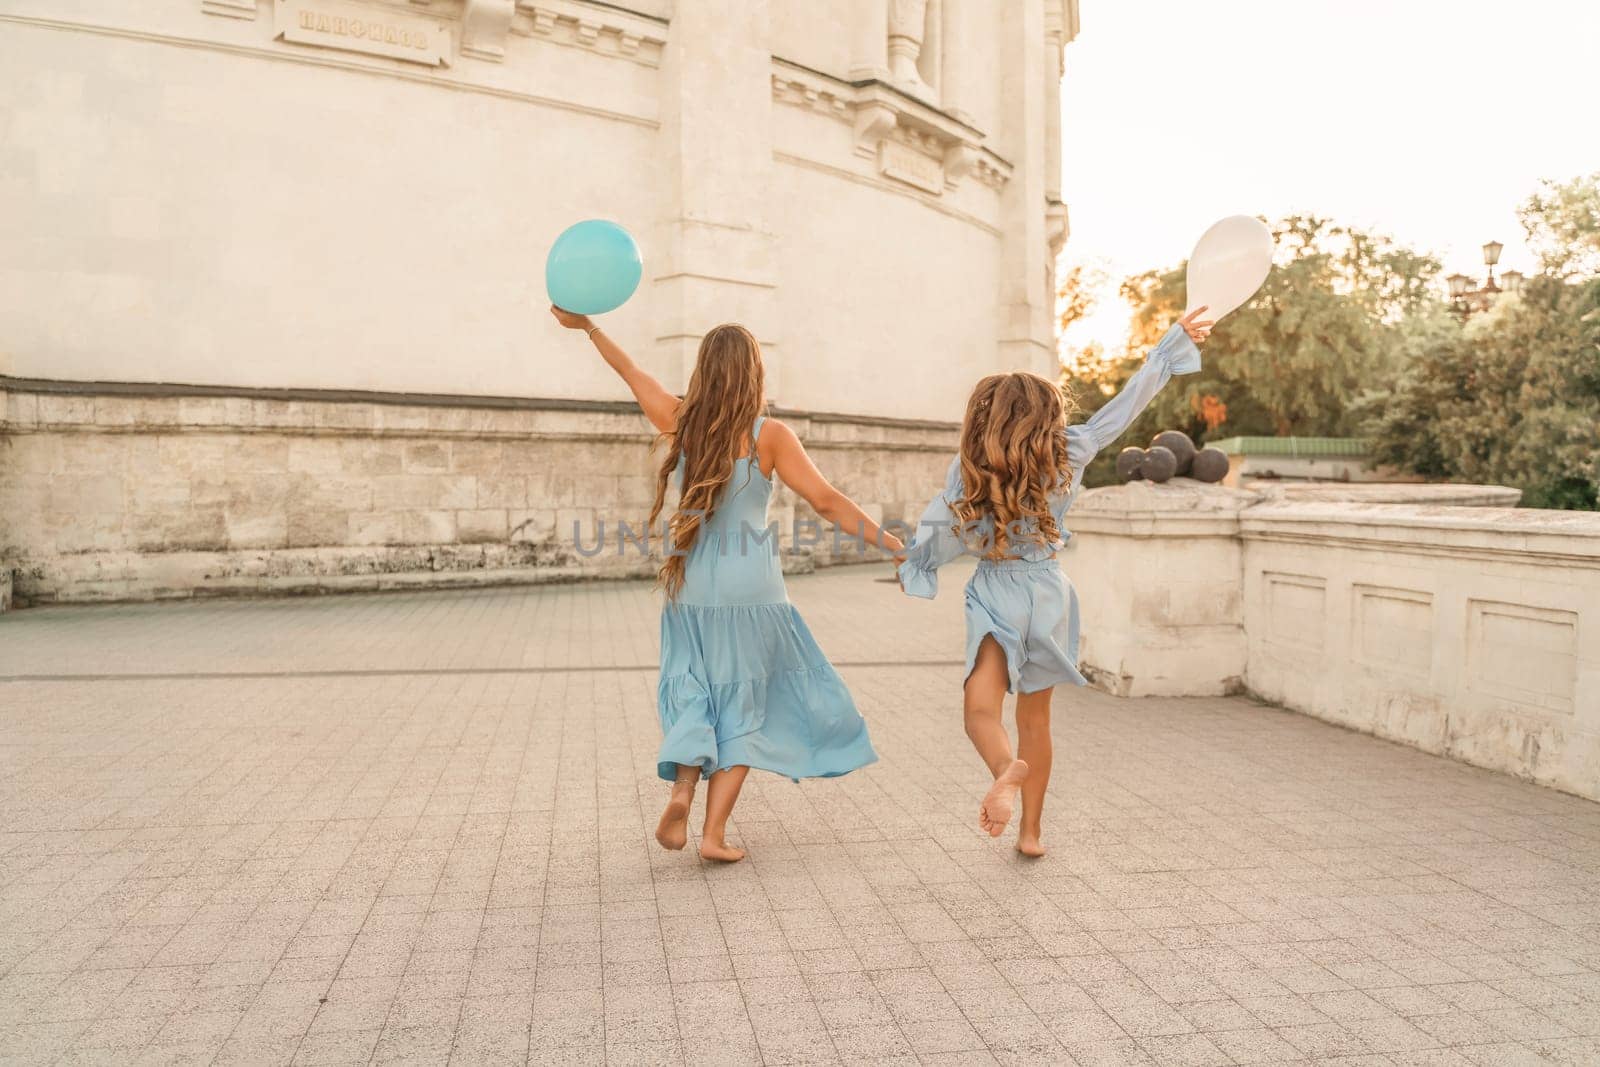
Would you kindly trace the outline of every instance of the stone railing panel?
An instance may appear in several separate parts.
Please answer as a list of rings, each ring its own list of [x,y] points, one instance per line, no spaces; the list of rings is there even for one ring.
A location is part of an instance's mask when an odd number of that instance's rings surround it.
[[[1068,518],[1075,535],[1063,560],[1084,608],[1081,668],[1094,685],[1125,695],[1207,695],[1243,690],[1270,702],[1430,751],[1600,799],[1600,514],[1514,509],[1516,491],[1494,486],[1375,485],[1226,488],[1177,479],[1162,486],[1138,483],[1086,492]]]
[[[1243,514],[1245,630],[1249,641],[1247,685],[1261,697],[1365,731],[1590,796],[1600,794],[1600,515],[1515,509],[1276,503],[1253,507]]]

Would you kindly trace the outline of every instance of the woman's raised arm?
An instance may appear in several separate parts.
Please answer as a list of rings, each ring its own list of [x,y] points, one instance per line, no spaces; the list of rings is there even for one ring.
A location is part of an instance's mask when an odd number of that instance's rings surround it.
[[[787,486],[808,503],[823,520],[833,524],[845,535],[885,549],[897,556],[904,552],[904,546],[898,538],[882,529],[849,497],[829,483],[816,467],[793,430],[777,419],[767,419],[759,443],[758,452],[765,452],[773,458],[773,471]]]
[[[676,429],[677,411],[682,400],[667,390],[656,378],[643,369],[613,340],[587,316],[574,314],[552,306],[551,313],[563,327],[585,331],[601,356],[629,387],[646,416],[659,432],[667,433]]]

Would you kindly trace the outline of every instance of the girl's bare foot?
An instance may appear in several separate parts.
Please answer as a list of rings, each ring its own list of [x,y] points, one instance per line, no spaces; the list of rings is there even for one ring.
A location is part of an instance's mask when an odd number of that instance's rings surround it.
[[[1019,759],[1013,761],[996,779],[980,805],[979,826],[991,836],[1000,836],[1012,816],[1015,793],[1029,774],[1028,764]]]
[[[659,845],[669,850],[682,850],[687,842],[687,822],[693,795],[692,789],[687,791],[674,788],[660,819],[655,835]]]
[[[1019,831],[1016,847],[1017,851],[1023,855],[1035,858],[1044,856],[1047,852],[1040,840],[1040,835],[1038,831],[1024,829]]]
[[[725,841],[703,837],[700,849],[700,855],[704,859],[730,863],[742,860],[746,855],[745,850],[727,845]]]

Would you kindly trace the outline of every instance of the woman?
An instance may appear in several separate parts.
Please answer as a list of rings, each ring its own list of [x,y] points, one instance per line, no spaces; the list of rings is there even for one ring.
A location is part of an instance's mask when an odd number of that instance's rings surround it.
[[[679,491],[679,503],[667,525],[666,554],[658,578],[667,599],[662,612],[658,708],[663,734],[657,773],[674,784],[655,835],[664,848],[681,849],[686,844],[688,815],[700,777],[709,778],[700,853],[706,859],[735,862],[746,854],[725,842],[726,823],[751,766],[792,778],[840,776],[876,760],[866,729],[849,693],[786,595],[776,538],[767,534],[766,513],[775,475],[841,532],[900,554],[904,547],[820,474],[793,431],[779,420],[765,418],[764,373],[759,344],[745,327],[718,325],[705,335],[684,397],[674,396],[587,317],[551,308],[562,326],[584,331],[610,367],[623,379],[668,447],[658,473],[651,528],[662,511],[669,483]]]

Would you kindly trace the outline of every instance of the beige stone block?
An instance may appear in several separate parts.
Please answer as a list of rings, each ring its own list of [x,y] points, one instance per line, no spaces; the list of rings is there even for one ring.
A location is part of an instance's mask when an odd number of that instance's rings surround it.
[[[350,513],[348,518],[349,524],[347,543],[354,545],[376,545],[401,543],[404,539],[404,527],[402,513],[382,511],[359,511]]]
[[[188,479],[170,476],[157,478],[142,478],[128,483],[127,490],[129,509],[140,511],[167,509],[179,510],[188,507],[191,501],[191,484]]]
[[[176,512],[134,512],[128,516],[126,530],[132,549],[141,552],[214,551],[226,549],[228,542],[227,527],[223,508],[191,508]]]
[[[145,427],[167,427],[176,426],[179,421],[179,409],[178,398],[169,397],[135,398],[133,409],[134,425]]]
[[[404,442],[396,440],[382,438],[354,439],[340,439],[339,444],[342,470],[347,474],[359,475],[367,477],[401,473]]]
[[[556,513],[554,509],[543,508],[539,509],[512,509],[508,512],[509,540],[513,543],[548,543],[554,538],[556,526]]]
[[[515,440],[502,442],[500,469],[502,473],[543,474],[559,463],[560,459],[552,442],[541,440]]]
[[[499,435],[514,435],[528,432],[528,413],[520,410],[502,409],[482,409],[474,413],[474,428],[483,432]]]
[[[184,425],[215,426],[230,425],[228,397],[180,397],[178,401],[178,419]]]
[[[263,514],[286,511],[294,487],[306,475],[294,475],[278,472],[265,472],[246,476],[228,477],[225,482],[226,505],[231,512],[241,514]]]
[[[234,498],[236,486],[219,472],[206,472],[190,478],[190,502],[197,506],[227,505]]]
[[[289,440],[288,471],[321,475],[336,475],[343,471],[340,441],[334,438],[322,437],[294,437]]]
[[[556,512],[554,538],[556,544],[569,547],[581,544],[587,550],[591,550],[600,534],[600,516],[591,508],[557,508]],[[608,524],[604,532],[611,537],[615,536]]]
[[[403,515],[402,540],[409,544],[450,544],[456,541],[455,512],[439,510],[406,511]]]
[[[48,546],[57,553],[83,553],[117,551],[124,547],[124,516],[119,512],[77,512],[51,516],[49,527],[39,529],[47,539]]]
[[[61,437],[54,434],[18,434],[0,437],[0,473],[13,472],[20,474],[48,475],[59,469],[62,463]]]
[[[282,472],[288,469],[289,438],[277,435],[245,435],[231,442],[226,452],[225,469],[230,473]]]
[[[66,474],[90,473],[105,474],[122,471],[125,465],[127,436],[95,433],[68,433],[60,435],[60,465],[56,469]]]
[[[373,428],[379,430],[425,430],[429,427],[428,408],[398,405],[376,404],[373,407]]]
[[[231,444],[238,438],[207,433],[178,433],[143,439],[141,444],[153,446],[156,452],[155,467],[172,472],[218,475],[225,469]]]
[[[53,515],[69,515],[91,512],[119,513],[124,510],[124,480],[119,473],[105,474],[67,474],[55,475],[50,479],[47,509]]]
[[[378,510],[446,509],[454,510],[471,508],[476,505],[477,493],[475,480],[471,476],[404,474],[374,478],[372,508]]]
[[[637,507],[642,506],[647,508],[654,499],[656,487],[655,476],[621,476],[616,481],[615,500],[620,504]]]
[[[349,511],[372,510],[374,491],[372,480],[335,475],[298,474],[291,475],[286,503],[290,510],[307,511],[330,510]]]
[[[451,469],[457,473],[483,475],[498,473],[501,467],[503,446],[499,441],[456,440],[450,443]]]
[[[311,547],[343,544],[349,529],[349,511],[320,509],[313,511],[290,510],[287,514],[287,543],[290,548]]]
[[[226,531],[230,547],[238,549],[278,548],[286,547],[288,542],[288,517],[282,512],[236,514],[230,511],[226,513]]]
[[[365,403],[318,403],[311,406],[312,424],[319,427],[334,429],[354,429],[369,430],[379,423],[374,404]]]
[[[32,428],[38,423],[38,396],[34,394],[6,391],[5,396],[5,422],[14,428]]]
[[[314,423],[309,402],[277,399],[252,399],[252,425],[260,427],[270,427],[287,429],[312,427]]]
[[[404,447],[404,471],[408,473],[441,473],[450,470],[450,446],[448,442],[426,441],[406,443]]]
[[[137,398],[122,396],[101,396],[92,398],[93,408],[93,421],[96,425],[108,427],[130,427],[140,424],[141,404]]]
[[[38,420],[41,425],[88,425],[94,423],[95,405],[94,398],[81,396],[45,394],[39,394],[38,399]]]
[[[477,503],[480,508],[522,508],[528,503],[525,478],[516,476],[480,475],[477,480]]]
[[[527,488],[528,500],[559,508],[577,506],[593,507],[596,503],[596,494],[586,491],[588,480],[565,473],[565,467],[529,474]]]
[[[471,429],[471,410],[463,408],[434,407],[427,409],[427,426],[428,430],[455,433],[463,433]]]
[[[464,510],[456,512],[457,540],[461,543],[468,544],[501,542],[506,540],[508,532],[508,512],[502,509],[479,509],[475,510]]]
[[[165,476],[171,473],[161,451],[161,443],[173,435],[144,432],[118,435],[125,452],[126,473],[130,479]]]

